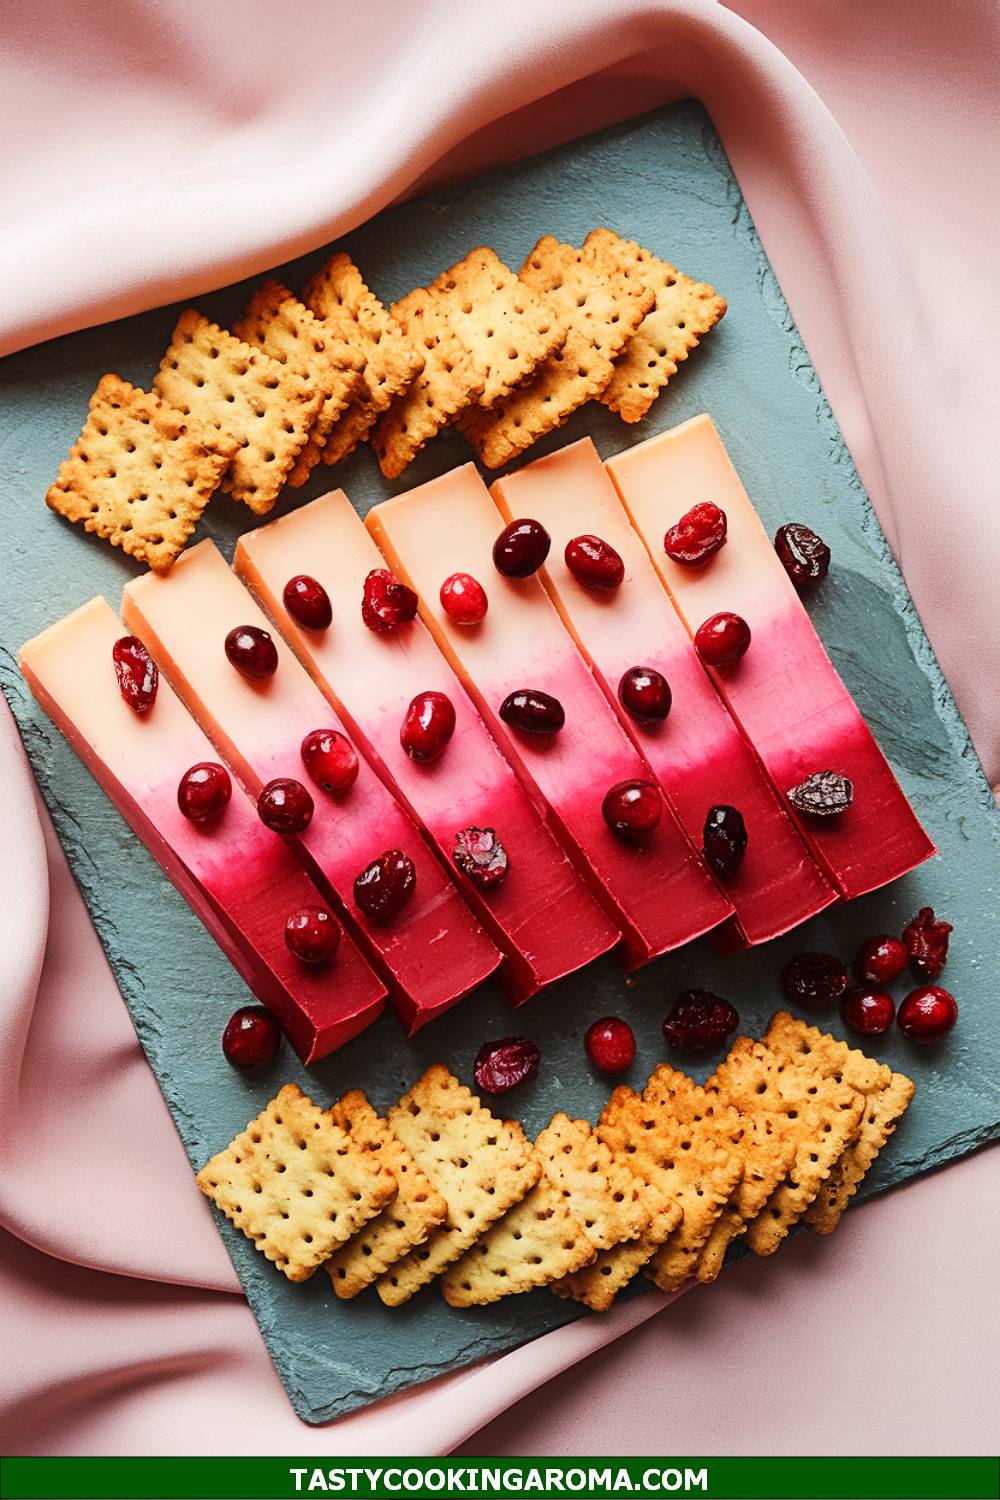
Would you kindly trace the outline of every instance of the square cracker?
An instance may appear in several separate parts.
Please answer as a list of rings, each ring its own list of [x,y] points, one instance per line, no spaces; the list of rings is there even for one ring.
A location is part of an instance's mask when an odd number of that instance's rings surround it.
[[[338,1298],[350,1299],[373,1282],[401,1257],[425,1241],[432,1230],[447,1221],[448,1206],[417,1165],[412,1156],[373,1109],[362,1090],[352,1090],[329,1110],[330,1119],[361,1149],[374,1153],[394,1176],[399,1190],[394,1200],[324,1264]]]
[[[582,1227],[597,1250],[607,1249],[622,1242],[635,1240],[650,1228],[650,1214],[643,1202],[644,1183],[615,1158],[587,1121],[574,1120],[560,1111],[538,1137],[534,1146],[541,1160],[543,1173],[562,1194],[570,1213]]]
[[[650,1229],[634,1240],[627,1241],[598,1252],[594,1261],[580,1271],[553,1283],[550,1288],[556,1295],[578,1301],[596,1311],[608,1311],[618,1294],[650,1260],[682,1221],[682,1208],[657,1184],[646,1183],[643,1187],[643,1202],[650,1215]]]
[[[744,1173],[729,1202],[716,1222],[700,1254],[694,1273],[697,1280],[704,1283],[714,1281],[721,1271],[729,1244],[745,1232],[748,1223],[758,1215],[774,1191],[787,1176],[794,1162],[796,1148],[777,1128],[774,1118],[768,1114],[751,1116],[742,1113],[738,1118],[743,1155]],[[711,1089],[711,1079],[705,1088]]]
[[[396,1179],[373,1153],[360,1149],[295,1084],[288,1084],[227,1148],[212,1158],[197,1175],[198,1188],[293,1282],[306,1281],[337,1246],[345,1242],[396,1195]]]
[[[872,1059],[856,1049],[783,1011],[775,1015],[763,1040],[772,1052],[804,1067],[816,1069],[824,1078],[834,1078],[857,1090],[866,1098],[858,1138],[846,1148],[804,1216],[818,1233],[830,1233],[877,1155],[890,1137],[913,1097],[915,1086],[909,1078]]]
[[[167,573],[187,541],[238,448],[234,440],[192,418],[186,418],[153,395],[136,388],[113,374],[103,376],[90,400],[88,416],[79,437],[45,497],[49,508],[111,542],[158,572]]]
[[[449,1223],[433,1231],[423,1245],[393,1265],[377,1283],[378,1296],[388,1305],[400,1305],[453,1262],[488,1228],[527,1193],[540,1177],[540,1164],[518,1123],[498,1121],[442,1064],[434,1064],[387,1115],[387,1124],[448,1204]]]
[[[176,408],[237,439],[239,445],[225,484],[234,497],[257,515],[272,509],[284,482],[308,436],[324,398],[312,385],[292,370],[213,323],[190,308],[181,315],[153,384],[159,396]]]

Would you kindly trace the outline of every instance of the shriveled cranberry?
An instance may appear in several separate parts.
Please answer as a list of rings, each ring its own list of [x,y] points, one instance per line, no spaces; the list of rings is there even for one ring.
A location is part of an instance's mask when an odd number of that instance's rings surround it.
[[[364,582],[362,602],[362,615],[365,625],[375,633],[388,632],[413,619],[417,613],[418,599],[415,592],[395,578],[388,569],[374,569],[368,573]]]
[[[692,1053],[701,1053],[718,1049],[739,1025],[739,1014],[731,1004],[708,991],[692,989],[681,992],[663,1024],[664,1037],[670,1046]]]
[[[299,834],[309,826],[314,812],[313,799],[302,783],[293,778],[275,778],[263,787],[258,796],[257,807],[259,817],[266,826],[276,832],[284,834]]]
[[[499,711],[500,717],[505,723],[526,733],[541,735],[552,735],[561,730],[565,722],[565,712],[559,700],[543,691],[529,688],[510,693],[502,703]]]
[[[440,757],[454,733],[456,722],[455,708],[447,695],[436,691],[427,691],[414,697],[407,709],[400,731],[400,743],[412,760],[419,762],[432,762]]]
[[[492,889],[501,883],[506,876],[509,866],[508,856],[494,829],[471,826],[456,833],[453,857],[456,866],[481,889]]]
[[[458,572],[449,576],[441,586],[440,595],[441,604],[448,616],[458,624],[471,625],[480,623],[486,616],[488,609],[488,599],[484,588],[477,580],[467,573]]]
[[[659,823],[662,813],[662,799],[658,788],[651,782],[639,780],[628,780],[616,784],[609,789],[602,800],[602,814],[606,823],[615,833],[627,837],[639,837],[652,831]]]
[[[668,530],[664,538],[664,548],[668,556],[677,563],[693,567],[702,566],[725,544],[727,537],[727,518],[725,512],[712,502],[702,502],[694,506],[673,526]]]
[[[624,580],[625,569],[623,559],[612,546],[601,538],[591,534],[583,534],[567,542],[564,555],[567,568],[582,585],[596,591],[612,591],[617,589]]]
[[[539,1048],[525,1037],[507,1037],[483,1046],[475,1059],[474,1070],[476,1084],[481,1092],[493,1095],[504,1093],[537,1076],[540,1060]]]
[[[827,575],[831,558],[830,549],[812,529],[802,523],[789,523],[779,528],[774,539],[775,550],[790,579],[798,589],[807,589],[821,582]]]
[[[278,667],[278,653],[271,635],[263,628],[251,625],[242,625],[230,630],[225,639],[225,652],[229,662],[249,680],[264,680],[273,675]]]
[[[672,693],[666,678],[659,672],[650,667],[636,666],[625,672],[619,682],[618,691],[619,701],[632,718],[643,724],[651,724],[664,720],[669,713],[672,703]]]
[[[907,966],[909,955],[903,941],[891,935],[881,934],[868,939],[860,948],[854,960],[854,969],[859,980],[868,985],[880,985],[888,983],[897,978]]]
[[[513,521],[500,533],[493,546],[493,561],[498,572],[509,578],[524,578],[533,575],[547,558],[551,544],[550,534],[538,521],[528,518]]]
[[[281,1042],[281,1031],[273,1015],[261,1006],[246,1006],[235,1011],[228,1021],[223,1033],[222,1048],[228,1063],[245,1071],[256,1071],[267,1065],[273,1058]]]
[[[416,870],[412,860],[400,850],[392,849],[384,852],[356,877],[354,883],[354,897],[359,908],[373,921],[387,923],[397,916],[414,892],[416,884]]]
[[[302,741],[300,753],[306,768],[313,780],[326,792],[340,796],[351,787],[357,778],[359,767],[358,755],[345,735],[333,729],[316,729],[308,733]]]
[[[858,987],[848,991],[841,1001],[841,1016],[845,1025],[861,1035],[882,1035],[891,1027],[895,1014],[895,1005],[890,995],[883,990],[866,987]]]
[[[921,979],[936,980],[946,963],[949,944],[949,935],[953,930],[952,924],[937,919],[931,907],[922,907],[902,933],[902,940],[907,950],[913,971]]]
[[[285,607],[294,620],[303,627],[313,631],[326,631],[332,622],[332,606],[328,593],[321,583],[312,576],[303,574],[291,577],[283,588],[283,600]]]
[[[784,967],[781,978],[783,992],[790,1002],[808,1007],[831,1005],[841,999],[847,990],[849,982],[847,966],[836,956],[821,952],[805,952],[791,959]]]
[[[159,679],[158,669],[141,640],[133,635],[126,635],[115,642],[112,649],[113,662],[121,695],[126,704],[137,714],[144,714],[151,708],[156,698]]]
[[[953,1029],[958,1019],[958,1005],[951,993],[937,985],[926,985],[913,990],[905,998],[899,1007],[898,1020],[899,1027],[906,1037],[924,1046],[939,1040]]]
[[[598,1070],[609,1075],[621,1074],[630,1067],[635,1057],[636,1047],[634,1033],[628,1023],[617,1017],[604,1017],[594,1022],[587,1030],[584,1040],[585,1048],[590,1062]]]
[[[696,648],[702,660],[712,666],[730,666],[739,661],[749,648],[751,641],[751,633],[747,622],[740,616],[730,612],[720,612],[707,619],[696,631],[694,640]]]
[[[338,949],[341,937],[340,926],[328,910],[319,906],[306,906],[291,913],[285,921],[285,942],[290,951],[303,962],[312,965],[322,964],[330,960]]]
[[[738,809],[727,805],[716,805],[709,809],[703,829],[703,852],[706,862],[715,875],[723,877],[731,876],[740,868],[747,847],[748,836],[744,820]]]
[[[209,822],[220,816],[231,800],[232,786],[229,774],[221,764],[203,761],[189,768],[180,779],[177,795],[179,809],[184,816],[194,823]]]

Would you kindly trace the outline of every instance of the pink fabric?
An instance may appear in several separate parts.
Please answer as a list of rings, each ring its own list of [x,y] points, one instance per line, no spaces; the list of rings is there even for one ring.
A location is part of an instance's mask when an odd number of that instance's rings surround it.
[[[994,208],[1000,173],[995,70],[1000,21],[989,0],[952,11],[928,0],[828,5],[789,0],[743,0],[732,10],[705,3],[508,0],[505,5],[300,3],[294,18],[265,1],[6,4],[1,13],[0,350],[214,287],[323,242],[403,193],[572,136],[686,93],[702,98],[720,129],[768,251],[993,781],[1000,779],[1000,600],[995,589],[998,395]],[[467,1451],[833,1451],[990,1451],[994,1438],[981,1397],[997,1355],[984,1341],[996,1279],[982,1257],[996,1238],[995,1154],[974,1159],[852,1216],[828,1246],[805,1241],[769,1264],[742,1266],[660,1318],[655,1296],[556,1333],[483,1369],[455,1375],[322,1430],[306,1429],[289,1410],[189,1169],[5,715],[0,716],[0,910],[0,1224],[4,1238],[0,1450],[10,1452],[441,1452],[464,1441]],[[646,1325],[473,1438],[483,1423],[640,1321]],[[859,1399],[876,1349],[879,1399]],[[933,1371],[933,1421],[926,1421],[925,1371]]]

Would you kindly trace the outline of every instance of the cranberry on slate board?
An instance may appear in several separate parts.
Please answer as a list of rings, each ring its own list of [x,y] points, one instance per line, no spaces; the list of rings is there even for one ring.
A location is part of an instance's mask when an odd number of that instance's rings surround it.
[[[281,1042],[281,1031],[273,1015],[262,1006],[247,1006],[235,1011],[225,1027],[222,1040],[222,1048],[228,1063],[245,1071],[257,1071],[272,1060]]]
[[[920,978],[933,981],[939,976],[947,960],[950,933],[954,930],[952,924],[936,918],[932,907],[923,907],[903,931],[902,940],[907,950],[913,971]]]
[[[860,987],[847,991],[841,1003],[841,1016],[846,1026],[863,1036],[883,1035],[891,1026],[895,1015],[895,1005],[890,996],[884,991],[868,987]]]
[[[808,1006],[819,1005],[830,1005],[840,1000],[848,988],[849,977],[846,965],[834,955],[818,952],[807,952],[794,957],[784,967],[781,978],[782,988],[786,998],[792,1003]]]
[[[617,1017],[604,1017],[594,1022],[587,1030],[584,1040],[586,1052],[591,1064],[601,1072],[613,1076],[624,1072],[630,1067],[635,1057],[636,1047],[634,1033],[628,1023]]]
[[[474,1070],[476,1084],[480,1091],[492,1095],[502,1094],[535,1077],[539,1069],[540,1055],[538,1047],[525,1037],[507,1037],[483,1046],[475,1059]]]
[[[958,1018],[958,1006],[951,993],[937,985],[926,985],[911,991],[901,1003],[898,1014],[899,1029],[911,1040],[926,1045],[938,1041],[954,1028]]]
[[[702,1053],[720,1048],[739,1024],[739,1014],[731,1004],[707,991],[693,989],[681,992],[663,1024],[664,1037],[670,1046],[687,1052]]]
[[[775,550],[790,579],[798,589],[806,589],[821,583],[827,575],[831,558],[830,549],[812,529],[802,523],[789,523],[779,528],[774,540]]]

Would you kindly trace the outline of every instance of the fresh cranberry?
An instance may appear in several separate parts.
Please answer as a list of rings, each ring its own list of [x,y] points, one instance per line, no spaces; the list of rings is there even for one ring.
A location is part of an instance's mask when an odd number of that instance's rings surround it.
[[[261,1006],[246,1006],[235,1011],[227,1023],[222,1038],[222,1048],[227,1061],[232,1065],[246,1071],[256,1071],[267,1065],[273,1058],[281,1042],[281,1031],[273,1015]]]
[[[906,1037],[920,1044],[930,1044],[939,1040],[953,1029],[958,1019],[958,1006],[951,993],[937,985],[926,985],[911,991],[901,1003],[898,1015],[899,1026]]]
[[[225,653],[231,664],[247,678],[253,680],[264,680],[273,675],[278,667],[278,656],[276,646],[270,634],[261,627],[245,625],[233,628],[225,637]]]
[[[632,718],[643,724],[659,723],[669,715],[672,702],[672,693],[666,678],[653,668],[638,666],[630,669],[623,674],[618,687],[619,701]]]
[[[359,758],[349,740],[341,732],[330,729],[318,729],[310,732],[303,739],[300,753],[306,768],[313,780],[326,792],[336,795],[342,794],[350,788],[356,780],[359,769]]]
[[[636,1049],[635,1037],[631,1027],[622,1019],[615,1017],[606,1017],[594,1022],[587,1030],[584,1040],[585,1048],[590,1062],[598,1070],[609,1075],[621,1074],[628,1069],[634,1060]]]
[[[902,933],[902,940],[907,950],[914,973],[921,979],[936,980],[945,966],[949,944],[949,935],[953,930],[952,924],[936,919],[932,907],[923,907]]]
[[[417,612],[418,600],[416,593],[398,580],[387,569],[374,569],[368,573],[364,582],[362,602],[362,615],[365,625],[374,632],[381,633],[393,630],[405,623],[413,620]]]
[[[205,762],[195,764],[184,773],[178,785],[177,799],[180,812],[192,822],[199,823],[211,821],[220,816],[231,800],[232,786],[229,774],[223,766],[217,763]]]
[[[751,638],[750,628],[743,618],[731,612],[721,612],[712,616],[699,627],[695,635],[695,646],[703,661],[712,666],[731,666],[740,660],[750,646]]]
[[[303,962],[311,965],[325,963],[336,953],[341,939],[341,929],[329,911],[320,906],[306,906],[291,913],[285,922],[285,942],[290,951]]]
[[[534,574],[545,561],[550,549],[551,541],[549,534],[541,524],[533,519],[527,518],[513,521],[500,533],[493,546],[493,561],[498,572],[509,578],[525,578]]]
[[[157,695],[159,676],[158,669],[141,640],[133,635],[126,635],[115,642],[111,652],[121,695],[126,704],[137,714],[144,714],[152,707]]]
[[[453,856],[456,866],[476,885],[482,889],[492,889],[501,883],[506,876],[509,866],[508,856],[494,829],[473,827],[459,831],[455,836],[456,841]]]
[[[567,568],[582,585],[596,591],[612,591],[617,589],[624,580],[625,571],[624,562],[618,553],[611,545],[595,535],[583,534],[569,541],[566,546],[564,555]]]
[[[471,625],[480,623],[486,616],[488,609],[488,599],[483,586],[469,574],[460,572],[451,575],[441,586],[440,599],[443,608],[450,618],[458,624]]]
[[[447,695],[436,691],[427,691],[414,697],[406,711],[400,732],[400,743],[412,760],[425,763],[434,761],[440,757],[454,733],[456,722],[455,708]]]
[[[474,1070],[476,1084],[480,1091],[492,1095],[502,1094],[535,1077],[538,1071],[540,1060],[539,1048],[532,1042],[524,1037],[507,1037],[483,1046],[475,1059]]]
[[[739,1025],[739,1014],[731,1004],[707,991],[693,989],[681,992],[663,1024],[663,1033],[668,1044],[683,1051],[701,1053],[718,1049]]]
[[[854,961],[855,974],[862,983],[872,985],[883,985],[897,978],[906,968],[909,958],[907,949],[901,940],[891,935],[880,934],[866,941],[859,950]]]
[[[412,896],[416,885],[416,869],[411,859],[403,851],[392,849],[384,852],[356,877],[354,884],[354,897],[359,908],[373,921],[384,923],[391,921]]]
[[[558,699],[542,691],[533,689],[523,689],[510,693],[502,703],[499,711],[500,717],[505,723],[526,733],[541,735],[552,735],[561,730],[565,722],[564,709]]]
[[[774,546],[780,560],[793,584],[799,589],[809,588],[821,582],[827,575],[831,558],[830,549],[812,529],[800,523],[789,523],[779,528],[774,540]]]
[[[748,837],[744,820],[737,808],[726,805],[716,805],[709,809],[703,829],[703,853],[707,864],[714,874],[721,877],[731,876],[740,868],[747,847]]]
[[[841,999],[848,988],[849,977],[846,965],[834,955],[820,952],[808,952],[799,955],[788,962],[782,971],[781,982],[784,995],[791,1003],[809,1006],[831,1005]]]
[[[891,997],[885,991],[873,988],[860,987],[849,990],[844,996],[841,1003],[841,1016],[845,1025],[861,1035],[882,1035],[889,1029],[895,1016],[895,1006]]]
[[[288,580],[283,591],[283,602],[288,612],[297,623],[311,631],[326,631],[332,622],[332,605],[327,591],[319,581],[310,575],[296,575]]]
[[[276,832],[284,834],[297,834],[305,831],[312,819],[314,808],[313,799],[302,783],[292,778],[275,778],[262,788],[257,800],[258,815],[266,826]]]
[[[659,790],[653,783],[640,780],[628,780],[612,786],[605,795],[602,802],[602,814],[607,825],[617,834],[629,837],[641,836],[650,832],[658,825],[662,812],[662,803]]]
[[[725,512],[712,502],[702,502],[694,506],[673,526],[668,530],[664,538],[664,549],[670,558],[681,565],[692,567],[702,566],[725,544],[727,537],[727,518]]]

